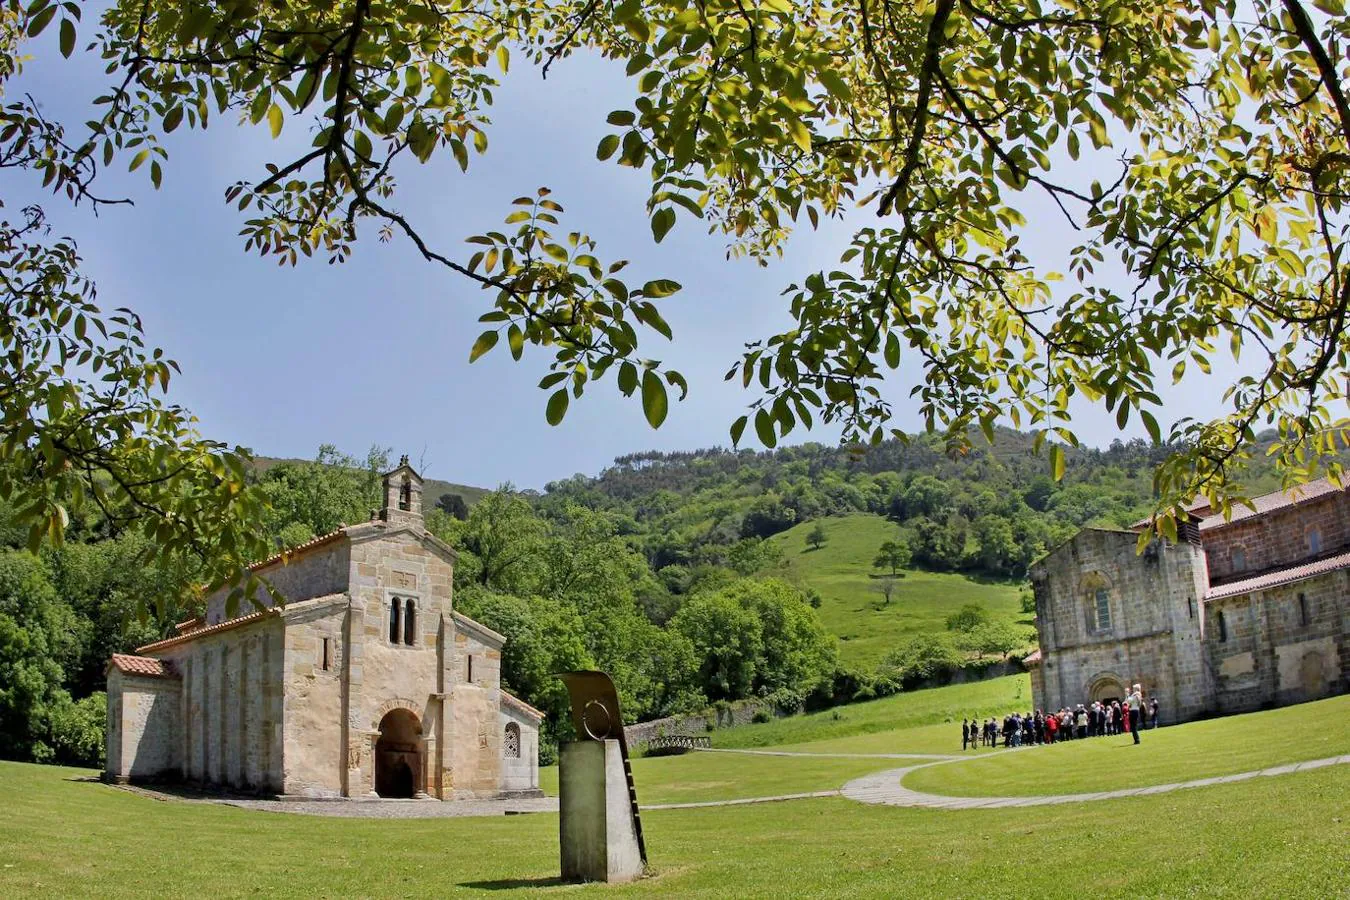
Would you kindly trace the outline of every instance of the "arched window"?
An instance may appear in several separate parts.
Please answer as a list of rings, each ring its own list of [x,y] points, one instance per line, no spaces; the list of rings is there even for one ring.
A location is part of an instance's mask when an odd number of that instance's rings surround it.
[[[397,598],[393,598],[390,609],[389,630],[389,641],[393,644],[398,644],[401,632],[400,623],[400,600]]]
[[[1109,582],[1099,573],[1093,572],[1084,579],[1082,586],[1085,619],[1087,630],[1092,633],[1107,631],[1112,627]]]
[[[405,600],[404,619],[404,645],[413,646],[416,642],[416,612],[414,600],[411,597]]]
[[[507,758],[520,758],[521,754],[521,735],[519,726],[515,723],[508,723],[505,727],[503,742],[503,756]]]
[[[409,477],[405,475],[401,485],[398,506],[400,510],[406,511],[410,510],[411,500],[411,483]]]
[[[1233,572],[1241,572],[1246,570],[1247,566],[1247,560],[1245,550],[1241,545],[1233,548],[1231,555],[1232,565]]]
[[[1322,552],[1322,536],[1318,527],[1311,527],[1307,533],[1307,542],[1308,552],[1313,555],[1318,554]]]

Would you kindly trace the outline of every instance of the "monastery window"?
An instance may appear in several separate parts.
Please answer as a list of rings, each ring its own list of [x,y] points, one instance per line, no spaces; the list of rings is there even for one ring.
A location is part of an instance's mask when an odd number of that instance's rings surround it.
[[[1245,548],[1238,546],[1233,548],[1231,555],[1232,569],[1235,572],[1241,572],[1246,570],[1247,566],[1247,561]]]
[[[398,504],[398,508],[403,511],[410,511],[411,501],[411,483],[409,478],[405,475],[401,485]]]
[[[503,742],[503,753],[504,757],[516,759],[521,758],[521,736],[519,726],[515,723],[508,723],[505,727]]]
[[[1222,611],[1217,611],[1217,623],[1219,634],[1219,642],[1226,642],[1228,637],[1225,619],[1224,615]]]
[[[470,684],[474,682],[473,661],[473,657],[471,654],[467,656],[467,665],[466,682]]]
[[[1109,593],[1105,587],[1098,587],[1095,591],[1092,598],[1093,606],[1094,630],[1099,631],[1109,630],[1111,626],[1111,617],[1109,599]]]
[[[401,603],[400,598],[393,598],[391,602],[389,624],[389,642],[392,644],[398,644],[400,639],[401,631],[400,623],[401,619],[400,615],[401,611],[400,607]]]
[[[1188,619],[1193,619],[1194,617],[1195,608],[1194,604],[1195,604],[1194,598],[1188,598]]]
[[[1309,553],[1315,555],[1322,552],[1322,538],[1319,527],[1311,527],[1307,533],[1307,547]]]
[[[327,637],[323,637],[321,641],[321,667],[323,671],[330,671],[332,662],[331,643],[331,638]]]
[[[1299,622],[1300,626],[1305,627],[1309,625],[1310,618],[1307,598],[1304,593],[1298,593],[1299,617]]]
[[[416,642],[416,610],[414,600],[408,597],[405,601],[403,628],[404,626],[404,645],[413,646]]]

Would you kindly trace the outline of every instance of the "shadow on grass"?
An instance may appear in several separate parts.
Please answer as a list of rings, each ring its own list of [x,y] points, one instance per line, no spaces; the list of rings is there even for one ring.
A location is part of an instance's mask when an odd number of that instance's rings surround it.
[[[63,778],[64,781],[76,783],[103,783],[101,778],[97,776],[71,776],[73,777]]]
[[[461,887],[482,890],[512,890],[526,888],[532,888],[549,887],[575,884],[575,882],[567,881],[558,876],[529,879],[504,879],[484,881],[463,882],[458,885]]]

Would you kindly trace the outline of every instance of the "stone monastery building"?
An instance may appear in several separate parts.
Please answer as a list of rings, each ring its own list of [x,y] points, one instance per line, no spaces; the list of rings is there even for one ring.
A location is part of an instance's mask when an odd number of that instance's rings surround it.
[[[183,780],[218,788],[308,797],[387,797],[484,798],[538,794],[537,731],[543,714],[499,688],[500,652],[505,638],[452,609],[454,550],[425,530],[421,508],[422,480],[404,458],[400,466],[384,476],[384,508],[369,522],[340,529],[252,567],[288,599],[280,609],[260,590],[261,610],[243,602],[247,614],[226,618],[226,588],[208,598],[206,616],[179,625],[177,635],[140,648],[135,656],[114,654],[108,668],[107,777],[112,780]]]
[[[1236,507],[1228,520],[1201,504],[1179,528],[1179,543],[1154,540],[1141,555],[1137,551],[1138,531],[1086,529],[1039,561],[1030,569],[1040,634],[1040,649],[1029,657],[1035,707],[1047,710],[1125,696],[1130,685],[1140,682],[1146,699],[1158,698],[1161,722],[1177,722],[1208,715],[1233,713],[1310,700],[1350,689],[1350,495],[1322,480],[1253,499],[1254,509]]]

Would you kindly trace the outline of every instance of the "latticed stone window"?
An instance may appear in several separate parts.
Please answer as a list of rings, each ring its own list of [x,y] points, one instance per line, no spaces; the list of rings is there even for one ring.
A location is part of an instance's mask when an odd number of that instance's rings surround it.
[[[503,755],[507,758],[520,758],[521,754],[521,736],[519,726],[514,723],[508,723],[505,727],[503,742]]]

